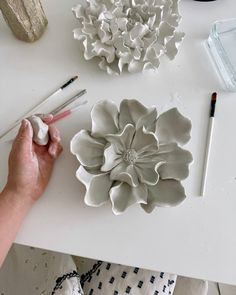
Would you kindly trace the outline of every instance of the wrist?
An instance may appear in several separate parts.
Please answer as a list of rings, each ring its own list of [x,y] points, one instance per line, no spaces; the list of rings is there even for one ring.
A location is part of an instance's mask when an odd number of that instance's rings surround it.
[[[29,208],[29,209],[33,206],[34,202],[26,193],[12,189],[6,185],[1,194],[2,199],[3,198],[7,198],[12,205],[20,206],[22,207]]]

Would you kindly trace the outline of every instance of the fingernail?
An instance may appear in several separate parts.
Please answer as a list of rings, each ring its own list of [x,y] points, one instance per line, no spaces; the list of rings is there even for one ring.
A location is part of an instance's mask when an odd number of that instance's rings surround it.
[[[50,118],[54,116],[51,114],[44,114],[42,115],[41,116],[42,119],[46,118]]]
[[[50,146],[49,149],[49,151],[48,151],[50,155],[54,158],[55,158],[55,147],[54,146]]]
[[[23,119],[22,122],[22,126],[24,129],[28,127],[29,125],[28,126],[29,122],[29,121],[25,119]]]
[[[53,140],[56,142],[60,142],[61,140],[60,136],[58,135],[60,134],[56,134],[53,136]]]

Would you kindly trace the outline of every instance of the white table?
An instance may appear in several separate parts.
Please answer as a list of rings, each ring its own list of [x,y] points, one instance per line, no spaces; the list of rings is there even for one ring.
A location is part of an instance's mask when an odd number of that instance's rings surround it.
[[[209,58],[204,43],[209,33],[211,23],[218,19],[234,17],[236,10],[236,0],[222,0],[206,3],[182,0],[181,11],[183,18],[181,26],[186,33],[186,37],[174,62],[163,62],[157,73],[137,74],[125,74],[118,77],[109,76],[99,70],[96,63],[92,61],[88,62],[83,59],[78,42],[73,40],[72,29],[77,26],[70,9],[79,0],[49,1],[44,0],[43,4],[49,21],[49,27],[43,38],[33,44],[27,44],[19,41],[13,37],[1,17],[0,30],[0,106],[1,130],[5,129],[12,121],[49,93],[55,87],[75,73],[79,73],[82,79],[67,91],[66,95],[82,88],[87,88],[89,104],[75,115],[57,124],[63,137],[64,152],[57,164],[49,188],[27,217],[16,239],[17,243],[130,265],[227,283],[236,284],[236,227],[236,147],[235,124],[236,94],[223,92],[220,83]],[[69,153],[69,141],[78,130],[89,127],[89,110],[94,103],[101,99],[112,99],[117,103],[124,98],[137,98],[148,106],[156,104],[161,111],[175,105],[187,116],[191,118],[193,125],[192,138],[188,148],[192,151],[194,158],[190,176],[185,184],[189,197],[180,207],[169,209],[158,208],[149,216],[138,206],[130,208],[126,213],[118,217],[113,215],[109,204],[99,208],[86,207],[83,202],[84,189],[74,176],[78,165],[76,158]],[[208,119],[209,99],[211,91],[218,91],[217,119],[210,165],[206,197],[202,198],[198,196],[199,192]],[[7,174],[7,159],[10,148],[9,144],[2,144],[0,147],[1,189],[5,183]]]

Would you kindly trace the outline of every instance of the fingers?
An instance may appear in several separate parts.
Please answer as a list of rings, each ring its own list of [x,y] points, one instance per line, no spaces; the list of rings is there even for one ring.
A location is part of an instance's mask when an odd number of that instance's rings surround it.
[[[56,159],[61,153],[63,149],[60,142],[61,142],[60,134],[58,130],[58,129],[53,126],[50,125],[49,128],[50,142],[48,152],[52,158]]]
[[[16,137],[13,143],[13,148],[17,148],[19,152],[20,151],[22,150],[26,152],[31,152],[32,150],[33,131],[32,127],[30,123],[27,119],[24,119],[21,124],[20,128]]]
[[[44,123],[49,124],[50,124],[50,123],[53,119],[53,115],[51,114],[37,114],[37,116],[41,118]]]

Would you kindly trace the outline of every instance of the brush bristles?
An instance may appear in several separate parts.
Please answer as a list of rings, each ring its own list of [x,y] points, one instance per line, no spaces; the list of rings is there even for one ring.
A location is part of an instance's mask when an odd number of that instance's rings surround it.
[[[211,100],[213,101],[216,101],[217,97],[217,93],[215,92],[213,93],[212,94]]]
[[[212,92],[211,101],[210,116],[210,117],[214,117],[215,113],[215,108],[217,96],[217,94],[215,91],[213,94]]]

